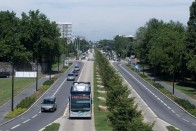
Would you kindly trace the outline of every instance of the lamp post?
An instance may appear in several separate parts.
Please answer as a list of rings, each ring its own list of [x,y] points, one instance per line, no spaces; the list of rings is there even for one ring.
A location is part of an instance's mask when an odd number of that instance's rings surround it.
[[[36,51],[37,49],[36,54],[36,91],[38,91],[38,43],[36,46]]]
[[[13,112],[14,108],[14,59],[12,62],[12,96],[11,109]]]
[[[172,93],[174,94],[175,80],[175,43],[172,45],[174,46],[173,51],[173,86]]]

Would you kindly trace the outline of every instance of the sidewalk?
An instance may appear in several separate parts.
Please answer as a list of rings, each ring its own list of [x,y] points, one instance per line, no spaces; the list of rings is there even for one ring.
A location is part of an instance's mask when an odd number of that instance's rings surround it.
[[[14,107],[16,107],[16,105],[20,103],[21,100],[29,96],[30,96],[36,92],[36,82],[34,83],[30,86],[14,97]],[[6,119],[5,116],[7,114],[11,111],[11,100],[8,101],[8,102],[0,106],[0,126],[3,123],[8,121],[9,120],[11,119]],[[38,81],[38,87],[40,87],[45,81],[49,79],[49,76],[45,76],[41,78]]]
[[[16,105],[20,103],[22,99],[26,98],[26,97],[30,96],[36,92],[36,82],[34,82],[34,83],[25,89],[20,93],[14,97],[14,107],[16,107]],[[10,120],[10,119],[5,118],[5,115],[9,113],[11,110],[11,100],[8,101],[8,102],[0,106],[0,125]],[[51,76],[47,75],[42,77],[38,80],[38,89],[42,84],[43,86],[43,83],[47,80],[51,78],[49,77]],[[62,66],[62,64],[60,67],[61,70]],[[58,75],[57,73],[56,75]],[[57,68],[56,69],[57,71]]]
[[[196,106],[196,100],[187,95],[179,90],[175,88],[174,89],[174,95],[179,98],[184,99],[188,101],[192,104]],[[162,81],[157,78],[155,78],[149,75],[151,74],[145,72],[143,73],[151,79],[153,80],[157,80],[154,82],[158,83],[168,90],[169,92],[173,93],[173,87],[165,82]],[[128,62],[124,61],[122,62],[126,63]],[[140,73],[142,73],[141,71]]]

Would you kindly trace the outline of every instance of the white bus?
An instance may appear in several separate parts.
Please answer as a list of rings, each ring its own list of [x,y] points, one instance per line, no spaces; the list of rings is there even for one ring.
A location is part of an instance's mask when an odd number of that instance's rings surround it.
[[[92,102],[91,87],[90,82],[73,82],[73,84],[70,91],[69,104],[69,118],[91,118],[92,114]]]

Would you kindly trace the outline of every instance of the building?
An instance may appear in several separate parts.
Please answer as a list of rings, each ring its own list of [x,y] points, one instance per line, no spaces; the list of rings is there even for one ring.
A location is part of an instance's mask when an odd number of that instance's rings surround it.
[[[70,44],[72,39],[72,23],[57,23],[60,30],[61,35],[60,38],[67,38],[67,43]]]

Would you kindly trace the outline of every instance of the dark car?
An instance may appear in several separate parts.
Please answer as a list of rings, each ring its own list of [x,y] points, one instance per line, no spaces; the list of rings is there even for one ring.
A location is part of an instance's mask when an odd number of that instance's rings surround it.
[[[53,112],[57,109],[56,98],[55,96],[49,96],[44,98],[42,103],[41,106],[41,112],[48,111],[52,111]]]
[[[75,68],[72,72],[75,76],[78,76],[78,72]]]
[[[67,77],[67,81],[74,81],[75,79],[75,75],[73,73],[69,73]]]

